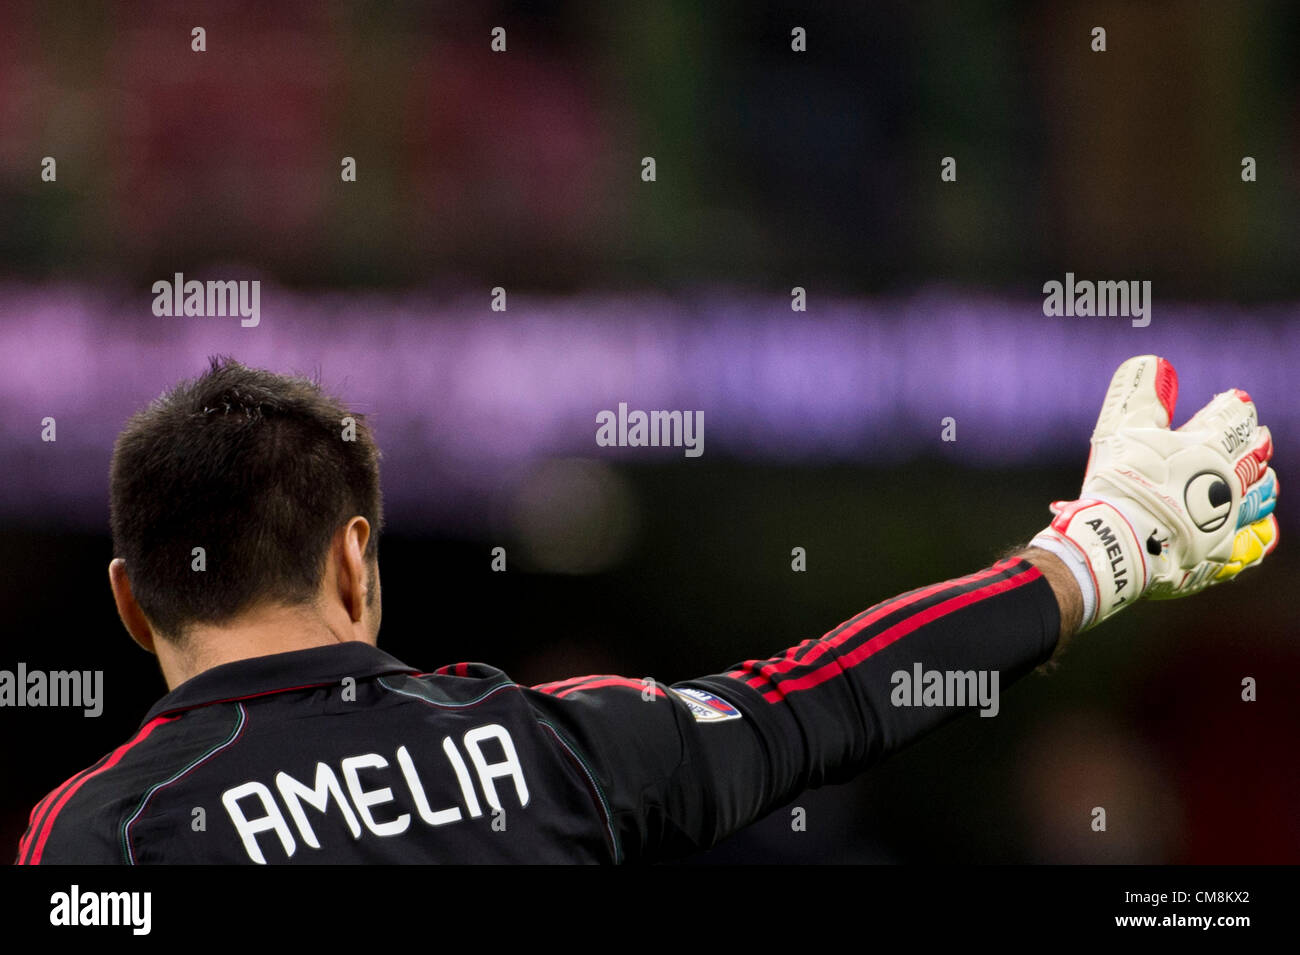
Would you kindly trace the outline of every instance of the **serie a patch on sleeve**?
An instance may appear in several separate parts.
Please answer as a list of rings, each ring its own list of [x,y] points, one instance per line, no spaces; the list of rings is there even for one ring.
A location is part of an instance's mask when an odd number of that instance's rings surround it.
[[[740,719],[742,715],[734,706],[717,696],[707,691],[693,687],[669,687],[669,689],[685,703],[697,722],[713,722]]]

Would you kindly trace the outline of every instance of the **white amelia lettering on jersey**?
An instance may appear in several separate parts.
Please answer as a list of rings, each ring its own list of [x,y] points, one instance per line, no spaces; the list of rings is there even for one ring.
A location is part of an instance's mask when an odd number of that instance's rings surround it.
[[[298,839],[314,850],[322,847],[303,805],[323,814],[336,807],[355,840],[366,832],[379,837],[397,836],[409,830],[412,815],[403,813],[388,821],[377,821],[373,809],[395,800],[391,786],[368,788],[360,772],[392,771],[388,760],[375,753],[342,758],[338,773],[325,762],[316,763],[314,783],[309,785],[281,771],[275,775],[275,792],[262,782],[248,781],[225,791],[220,798],[253,862],[264,865],[267,861],[256,836],[268,832],[274,833],[287,858],[295,855]],[[503,810],[496,780],[510,778],[520,807],[528,806],[529,792],[514,744],[507,730],[496,723],[470,729],[462,741],[486,802],[492,810]],[[420,820],[428,826],[440,826],[484,815],[468,763],[450,735],[443,740],[442,748],[460,789],[462,805],[433,810],[409,750],[403,745],[396,750],[396,763]],[[481,747],[493,739],[502,750],[502,759],[491,763]],[[280,807],[281,801],[288,811],[288,821]]]

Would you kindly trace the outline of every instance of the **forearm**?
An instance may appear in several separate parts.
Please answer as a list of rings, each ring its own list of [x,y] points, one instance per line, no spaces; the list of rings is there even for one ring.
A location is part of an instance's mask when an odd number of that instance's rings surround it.
[[[1061,620],[1058,641],[1052,659],[1057,660],[1082,623],[1083,601],[1078,583],[1060,558],[1048,551],[1035,547],[1028,547],[1015,554],[1037,566],[1047,580],[1057,599]]]
[[[879,603],[816,640],[809,640],[769,659],[748,661],[727,673],[697,682],[745,710],[747,722],[761,734],[766,767],[761,779],[746,778],[745,786],[762,785],[768,809],[805,787],[847,779],[883,757],[908,745],[955,716],[973,710],[996,716],[1000,691],[1050,658],[1060,638],[1059,602],[1044,570],[1024,556],[1002,561],[978,573],[921,588]],[[966,696],[932,692],[961,685]],[[739,683],[747,689],[743,696],[729,688]]]

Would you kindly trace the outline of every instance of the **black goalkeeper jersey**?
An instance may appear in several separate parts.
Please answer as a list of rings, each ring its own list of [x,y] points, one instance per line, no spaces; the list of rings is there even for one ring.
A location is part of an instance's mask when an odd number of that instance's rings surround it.
[[[422,674],[367,643],[350,642],[238,661],[204,671],[160,699],[131,739],[57,788],[34,808],[16,860],[21,864],[622,862],[663,859],[703,849],[788,802],[806,788],[846,779],[977,703],[934,697],[927,704],[897,676],[931,672],[996,674],[1002,687],[1051,657],[1060,625],[1057,601],[1042,573],[1027,561],[1010,558],[972,575],[914,590],[878,604],[820,637],[721,673],[666,686],[652,680],[597,675],[526,688],[491,666],[464,662]]]

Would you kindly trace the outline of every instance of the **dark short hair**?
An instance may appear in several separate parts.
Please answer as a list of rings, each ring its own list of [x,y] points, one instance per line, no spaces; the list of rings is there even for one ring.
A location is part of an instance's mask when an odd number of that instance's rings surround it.
[[[372,527],[365,557],[375,559],[382,516],[378,450],[364,416],[351,411],[322,391],[318,382],[247,367],[228,357],[213,357],[205,374],[177,385],[131,418],[115,443],[110,475],[111,523],[115,556],[123,558],[136,601],[160,634],[180,642],[192,623],[222,624],[260,603],[309,604],[319,589],[333,535],[354,516],[364,516]],[[204,548],[205,571],[192,570],[195,547]],[[345,440],[346,417],[354,420],[355,440]]]

